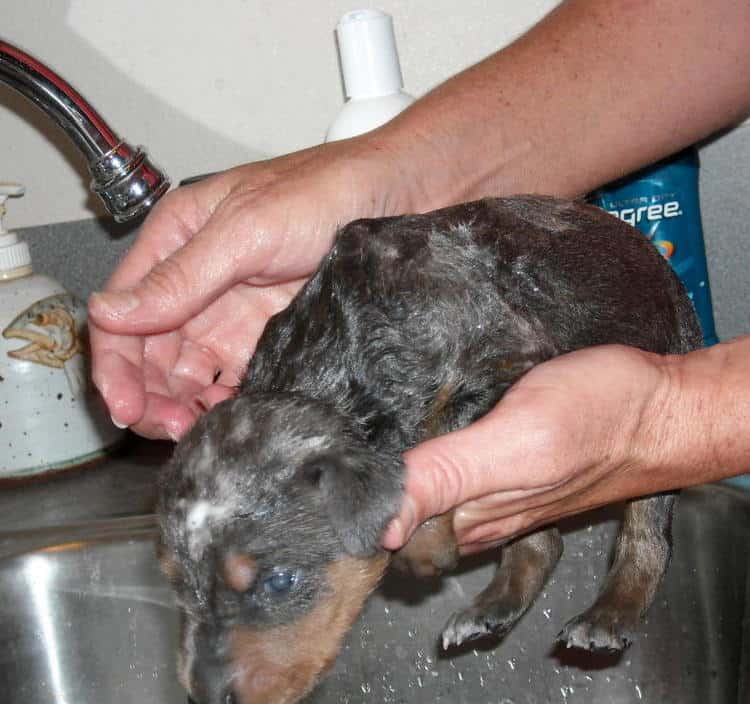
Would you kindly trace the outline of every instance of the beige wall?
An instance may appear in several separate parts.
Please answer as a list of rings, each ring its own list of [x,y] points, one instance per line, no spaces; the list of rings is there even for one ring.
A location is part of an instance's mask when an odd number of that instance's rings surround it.
[[[1,35],[50,64],[82,93],[127,141],[146,145],[152,157],[166,169],[175,183],[183,177],[319,143],[342,101],[333,29],[339,16],[349,10],[373,5],[393,14],[406,88],[416,96],[512,40],[557,4],[556,0],[382,0],[374,4],[363,0],[216,0],[202,3],[179,0],[27,0],[11,0],[3,15]],[[28,188],[25,198],[12,204],[7,224],[16,227],[83,218],[99,212],[86,187],[87,172],[78,155],[48,119],[4,86],[0,86],[0,180],[22,181]]]

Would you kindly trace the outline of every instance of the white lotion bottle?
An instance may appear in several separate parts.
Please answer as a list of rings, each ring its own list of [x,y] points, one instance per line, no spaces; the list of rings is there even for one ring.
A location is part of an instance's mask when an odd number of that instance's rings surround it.
[[[414,98],[403,91],[403,82],[391,16],[377,9],[361,9],[346,13],[336,26],[336,31],[346,102],[327,132],[326,142],[349,138],[373,130],[389,121],[413,102]]]

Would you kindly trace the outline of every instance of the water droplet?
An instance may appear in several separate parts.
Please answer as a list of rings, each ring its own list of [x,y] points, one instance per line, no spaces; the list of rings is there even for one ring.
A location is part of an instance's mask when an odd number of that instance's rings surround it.
[[[551,609],[544,609],[543,612],[544,617],[549,620],[551,615]]]
[[[642,699],[643,698],[641,688],[640,689],[639,685],[635,685],[635,689],[638,699]]]

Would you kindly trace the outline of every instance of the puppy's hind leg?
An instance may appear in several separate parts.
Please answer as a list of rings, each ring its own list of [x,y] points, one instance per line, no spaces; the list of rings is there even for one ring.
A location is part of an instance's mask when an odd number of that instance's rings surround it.
[[[566,625],[557,638],[568,646],[594,650],[620,651],[630,644],[634,630],[643,614],[650,605],[671,558],[671,523],[675,494],[662,494],[629,502],[618,538],[613,562],[605,586],[592,607]]]
[[[501,561],[491,582],[475,599],[472,606],[453,615],[442,632],[443,649],[460,645],[464,642],[489,635],[499,637],[508,632],[533,602],[560,558],[563,548],[561,537],[556,526],[523,537],[503,547]]]

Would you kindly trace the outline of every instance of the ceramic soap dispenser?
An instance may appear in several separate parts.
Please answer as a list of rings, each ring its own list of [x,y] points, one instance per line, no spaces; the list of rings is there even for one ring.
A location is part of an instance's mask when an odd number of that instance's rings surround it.
[[[111,423],[103,401],[91,383],[87,361],[86,312],[84,305],[51,278],[33,272],[29,248],[16,234],[5,231],[2,222],[8,197],[23,195],[24,189],[20,184],[0,183],[0,479],[27,476],[79,466],[99,458],[122,437],[122,432]]]

